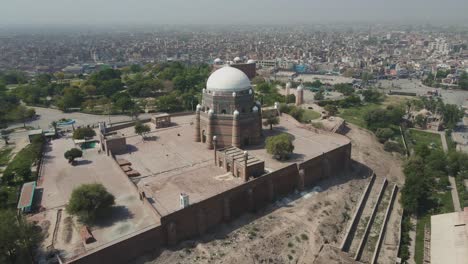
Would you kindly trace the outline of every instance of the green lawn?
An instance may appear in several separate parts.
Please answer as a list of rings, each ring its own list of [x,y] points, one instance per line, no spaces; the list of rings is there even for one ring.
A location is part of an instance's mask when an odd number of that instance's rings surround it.
[[[305,109],[301,119],[302,124],[303,123],[309,123],[311,119],[312,120],[319,118],[321,115],[321,114],[315,111],[309,109]]]
[[[411,129],[410,128],[409,133],[410,138],[409,140],[410,142],[413,146],[420,143],[424,144],[428,146],[434,145],[437,149],[442,149],[442,145],[441,138],[439,134]]]
[[[360,127],[366,128],[366,124],[364,120],[364,116],[367,111],[375,109],[382,107],[381,105],[377,104],[369,104],[357,107],[353,107],[344,109],[340,109],[340,113],[337,115],[342,118],[347,122],[354,124]]]
[[[418,218],[416,226],[415,253],[414,259],[417,264],[421,264],[423,263],[424,251],[424,228],[426,224],[427,224],[430,229],[430,215],[426,215],[426,216],[419,218]]]
[[[0,166],[5,166],[7,165],[11,155],[12,149],[13,148],[4,148],[0,150]]]

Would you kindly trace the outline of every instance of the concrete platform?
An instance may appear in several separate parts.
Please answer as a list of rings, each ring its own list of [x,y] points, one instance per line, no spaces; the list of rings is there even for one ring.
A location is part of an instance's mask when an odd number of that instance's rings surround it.
[[[207,149],[206,145],[194,141],[194,115],[171,118],[174,126],[167,128],[157,129],[151,124],[152,132],[148,134],[147,139],[143,140],[141,136],[135,135],[133,127],[119,130],[118,133],[127,137],[127,153],[116,155],[116,159],[124,159],[130,162],[132,169],[138,171],[142,175],[133,179],[151,200],[154,207],[161,215],[166,215],[179,209],[179,193],[185,193],[189,195],[190,203],[194,203],[230,189],[243,183],[241,179],[235,177],[214,165],[214,151]],[[302,125],[290,117],[284,116],[280,118],[280,124],[271,131],[265,128],[264,133],[265,137],[285,132],[293,135],[295,148],[294,153],[288,161],[278,161],[265,151],[264,144],[245,148],[252,156],[264,161],[268,171],[273,171],[287,166],[293,163],[300,163],[349,143],[349,139],[340,135],[324,132],[318,133],[302,128]]]

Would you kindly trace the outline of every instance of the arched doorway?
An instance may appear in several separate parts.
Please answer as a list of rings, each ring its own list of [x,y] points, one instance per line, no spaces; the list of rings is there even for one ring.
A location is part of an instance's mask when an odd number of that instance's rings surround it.
[[[202,132],[202,143],[206,143],[206,134],[204,129]]]
[[[249,146],[250,142],[249,137],[245,137],[247,138],[244,138],[243,143],[244,146]]]

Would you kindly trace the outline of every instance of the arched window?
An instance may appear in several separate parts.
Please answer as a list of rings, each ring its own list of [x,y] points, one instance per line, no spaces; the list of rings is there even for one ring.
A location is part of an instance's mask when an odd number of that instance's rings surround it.
[[[243,113],[245,113],[245,108],[242,108],[241,111]]]
[[[227,113],[225,109],[224,108],[221,112],[221,114],[226,114]]]

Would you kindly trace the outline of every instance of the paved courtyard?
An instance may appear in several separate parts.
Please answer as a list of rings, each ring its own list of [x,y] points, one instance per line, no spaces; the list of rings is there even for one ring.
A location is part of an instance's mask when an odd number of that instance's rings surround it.
[[[152,131],[148,136],[148,140],[143,140],[141,136],[134,135],[134,127],[117,131],[127,137],[127,153],[118,155],[115,157],[125,159],[132,163],[131,167],[142,175],[133,179],[138,182],[139,188],[143,189],[148,197],[153,201],[153,205],[162,216],[179,209],[179,193],[189,194],[190,204],[202,200],[242,184],[242,180],[233,176],[222,169],[214,165],[214,151],[207,149],[206,145],[194,142],[193,135],[194,131],[193,116],[174,117],[172,120],[175,125],[169,128],[155,129],[153,124],[150,124]],[[261,160],[265,160],[265,166],[268,171],[273,171],[293,163],[307,160],[349,143],[349,139],[343,136],[323,132],[319,133],[305,129],[293,119],[283,116],[279,126],[274,127],[274,131],[264,130],[265,137],[284,132],[294,135],[295,152],[288,161],[277,161],[264,149],[264,145],[246,147],[250,154]]]
[[[175,126],[155,130],[154,124],[150,124],[152,131],[143,142],[142,136],[135,136],[133,127],[119,130],[118,133],[127,135],[128,152],[115,157],[125,159],[132,163],[131,167],[142,175],[137,178],[139,188],[143,189],[153,203],[153,205],[161,215],[166,215],[179,209],[179,193],[189,194],[190,203],[197,202],[242,184],[242,180],[234,177],[220,168],[214,165],[214,151],[207,149],[206,145],[194,142],[193,135],[194,131],[193,116],[183,116],[171,119]]]
[[[43,169],[41,173],[42,177],[39,182],[40,203],[45,210],[34,216],[39,222],[46,221],[50,223],[48,230],[49,236],[53,235],[56,220],[59,232],[54,242],[51,240],[46,243],[54,243],[55,248],[63,250],[65,255],[69,257],[82,252],[108,243],[121,237],[132,233],[159,222],[154,213],[140,201],[138,193],[111,157],[98,153],[97,148],[84,151],[83,158],[77,160],[77,164],[73,167],[63,156],[65,151],[75,146],[71,138],[62,138],[51,141],[47,146],[44,156]],[[98,221],[91,229],[96,242],[85,245],[79,237],[80,224],[69,224],[70,220],[65,211],[65,207],[74,188],[88,183],[102,183],[111,194],[115,195],[115,205],[106,218]],[[69,235],[62,235],[63,230]],[[64,229],[64,225],[69,227]]]

